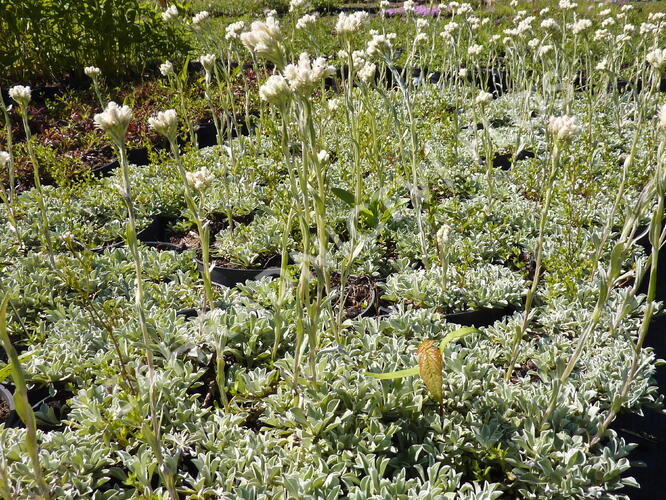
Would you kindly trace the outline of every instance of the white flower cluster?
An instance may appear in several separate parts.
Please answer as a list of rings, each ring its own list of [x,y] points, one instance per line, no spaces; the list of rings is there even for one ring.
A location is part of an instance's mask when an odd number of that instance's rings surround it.
[[[481,90],[475,99],[475,104],[481,107],[484,107],[492,102],[493,98],[492,94]]]
[[[318,16],[310,14],[306,14],[299,18],[296,24],[296,29],[304,29],[309,26],[315,23]]]
[[[391,3],[387,0],[381,0],[379,4],[380,10],[380,15],[381,17],[385,17],[385,13],[388,8],[389,8],[390,4]]]
[[[320,150],[317,155],[317,158],[320,163],[326,163],[330,160],[330,156],[328,152],[325,150]]]
[[[189,186],[200,192],[205,192],[211,185],[214,179],[213,173],[210,173],[206,166],[202,168],[194,172],[186,172],[186,181]]]
[[[163,112],[159,112],[153,117],[149,118],[148,123],[151,128],[171,141],[175,141],[178,130],[178,119],[176,111],[173,109],[169,109]]]
[[[337,98],[332,98],[327,102],[327,106],[330,111],[335,111],[339,109],[341,103],[341,99]]]
[[[656,70],[659,71],[663,69],[666,65],[666,49],[655,49],[647,54],[646,59],[649,64]]]
[[[290,2],[289,11],[292,12],[300,10],[305,10],[309,8],[309,4],[308,4],[307,0],[290,0]]]
[[[94,115],[94,122],[99,128],[109,135],[116,145],[122,145],[128,127],[132,116],[132,112],[128,105],[120,106],[111,100],[103,112]]]
[[[483,46],[478,44],[473,44],[468,47],[468,55],[472,57],[474,57],[480,55],[483,50]]]
[[[615,25],[616,23],[616,21],[612,18],[606,18],[608,19],[604,19],[601,23],[601,26],[604,28],[610,27]]]
[[[208,85],[211,83],[216,61],[216,54],[206,54],[199,57],[199,62],[203,67],[205,71],[205,78]]]
[[[405,14],[411,14],[415,12],[414,0],[407,0],[403,2],[403,7]]]
[[[391,53],[392,47],[392,41],[398,36],[394,33],[388,33],[386,34],[374,34],[372,39],[368,43],[367,47],[366,52],[368,56],[373,56],[378,55],[387,56]]]
[[[516,28],[511,29],[507,29],[503,32],[507,35],[512,36],[520,36],[528,34],[533,30],[532,24],[535,19],[532,15],[519,21]]]
[[[371,82],[374,78],[376,71],[376,65],[370,62],[366,62],[363,66],[358,72],[358,76],[361,81],[367,84]]]
[[[559,30],[559,25],[555,19],[551,18],[547,18],[542,21],[540,25],[542,29],[551,30],[555,31]]]
[[[572,10],[576,8],[577,7],[577,3],[573,2],[570,0],[560,0],[559,4],[559,8],[563,10]]]
[[[448,224],[443,224],[436,233],[436,239],[437,245],[441,248],[447,247],[451,240],[451,228]]]
[[[578,34],[583,32],[587,30],[592,27],[592,22],[588,19],[583,18],[578,20],[574,23],[571,26],[571,27],[573,34]]]
[[[259,94],[261,99],[266,101],[281,108],[288,102],[292,95],[292,92],[286,79],[281,75],[271,75],[268,79],[259,89]]]
[[[355,33],[367,22],[369,15],[367,11],[358,11],[350,14],[343,12],[340,13],[337,21],[335,30],[338,35],[349,35]]]
[[[162,14],[162,19],[166,22],[168,22],[174,19],[178,16],[178,10],[176,6],[174,5],[170,5]]]
[[[645,23],[641,23],[639,31],[641,35],[648,34],[653,34],[657,35],[658,33],[658,26],[655,24],[651,23],[647,23],[643,22]]]
[[[297,64],[290,64],[285,67],[284,76],[288,80],[290,89],[296,94],[303,96],[309,95],[314,89],[318,85],[326,78],[335,74],[335,68],[327,64],[325,57],[320,57],[312,61],[307,53],[303,52],[300,56]]]
[[[593,38],[594,41],[605,41],[610,40],[611,36],[610,32],[606,29],[599,29],[595,31]]]
[[[193,15],[192,21],[193,26],[194,24],[195,29],[199,28],[202,23],[209,18],[210,15],[209,12],[204,10],[205,11],[201,11],[194,16]]]
[[[564,116],[551,117],[548,124],[548,131],[552,134],[556,141],[568,141],[574,136],[577,131],[576,119],[572,116],[562,115]]]
[[[554,50],[554,49],[553,45],[547,44],[548,45],[543,45],[538,49],[537,54],[538,57],[543,57],[547,55]]]
[[[30,86],[15,85],[9,89],[9,96],[23,108],[27,107],[28,104],[31,99],[31,90]]]
[[[251,24],[250,31],[241,34],[240,39],[244,46],[249,50],[265,58],[279,66],[283,65],[284,57],[284,49],[281,43],[282,35],[278,20],[272,16],[268,16],[266,22],[256,21]]]
[[[84,74],[94,80],[98,78],[101,74],[101,72],[100,68],[93,66],[88,66],[84,68]]]
[[[242,21],[238,21],[228,25],[225,29],[225,39],[230,40],[239,39],[241,33],[245,28],[245,23]]]
[[[160,65],[160,73],[164,76],[169,76],[173,74],[175,74],[173,64],[169,61],[168,60],[166,61]]]
[[[455,1],[448,3],[448,9],[452,14],[454,16],[459,15],[463,15],[467,13],[473,12],[473,8],[470,4],[466,3],[461,4]]]
[[[10,156],[8,152],[4,151],[0,151],[0,167],[4,167],[8,165],[10,161]]]

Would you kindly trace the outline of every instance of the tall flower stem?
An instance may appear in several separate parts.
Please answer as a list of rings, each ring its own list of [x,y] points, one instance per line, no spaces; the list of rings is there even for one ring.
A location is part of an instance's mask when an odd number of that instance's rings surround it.
[[[12,375],[16,389],[14,395],[17,412],[26,427],[26,445],[32,466],[35,482],[40,493],[40,499],[50,499],[50,492],[44,477],[39,458],[39,447],[37,439],[36,419],[28,398],[27,388],[24,373],[17,352],[12,344],[7,331],[6,311],[9,301],[9,296],[5,294],[0,305],[0,341],[6,353],[12,369]]]
[[[37,201],[41,222],[40,226],[42,239],[46,249],[51,267],[56,269],[53,247],[49,229],[48,220],[43,191],[41,184],[39,164],[36,157],[32,143],[32,137],[28,122],[27,110],[25,106],[21,105],[20,110],[23,125],[26,137],[26,142],[33,167],[33,176],[36,192],[37,190]]]
[[[554,183],[557,173],[560,160],[560,146],[556,143],[553,149],[550,170],[547,183],[546,197],[541,212],[539,226],[539,235],[535,252],[535,263],[534,276],[526,297],[525,308],[521,325],[517,328],[512,343],[512,349],[505,375],[506,382],[510,379],[514,369],[514,365],[518,356],[519,348],[520,343],[528,326],[533,300],[537,290],[540,279],[543,255],[543,247],[545,236],[545,228],[554,191]]]
[[[153,445],[153,451],[158,462],[160,475],[172,499],[175,500],[179,498],[175,488],[175,480],[172,473],[166,467],[162,449],[160,428],[157,405],[157,396],[155,384],[155,369],[151,345],[152,343],[149,333],[144,308],[144,297],[142,260],[138,247],[135,210],[130,189],[129,168],[125,143],[120,141],[117,145],[120,157],[123,187],[122,197],[128,211],[128,219],[127,242],[134,262],[136,283],[135,306],[138,316],[140,328],[145,349],[146,362],[148,369],[149,388],[150,418],[152,429],[152,435],[150,441]]]
[[[192,220],[196,225],[201,244],[203,268],[202,277],[203,278],[206,303],[212,306],[214,298],[211,276],[210,275],[210,232],[208,224],[204,223],[201,206],[197,203],[187,179],[186,173],[180,153],[176,142],[173,138],[169,138],[171,152],[178,169],[184,189],[185,200]]]
[[[629,390],[634,380],[640,364],[640,356],[649,328],[651,320],[656,308],[655,300],[658,275],[658,266],[660,249],[663,242],[663,225],[665,202],[664,169],[664,157],[666,153],[666,139],[661,142],[658,154],[658,164],[656,172],[657,203],[653,213],[649,231],[649,237],[652,247],[650,258],[650,270],[645,312],[644,313],[637,341],[633,346],[633,354],[631,363],[620,390],[615,398],[607,416],[599,427],[595,436],[590,442],[590,446],[596,445],[605,433],[608,427],[615,418],[626,398]]]

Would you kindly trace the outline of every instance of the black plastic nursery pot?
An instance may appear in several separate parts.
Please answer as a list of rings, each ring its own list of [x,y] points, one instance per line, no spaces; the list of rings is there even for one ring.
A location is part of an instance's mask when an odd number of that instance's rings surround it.
[[[0,424],[4,424],[5,427],[12,427],[16,425],[18,421],[14,399],[12,392],[2,384],[0,384]]]
[[[515,312],[516,308],[512,305],[502,308],[484,308],[473,310],[451,313],[444,315],[447,322],[454,323],[462,326],[479,327],[491,326],[497,321]],[[380,306],[378,316],[381,317],[388,317],[392,311],[390,307]]]
[[[148,149],[144,147],[145,148],[130,149],[127,154],[128,162],[135,165],[142,166],[148,165],[149,161]],[[115,169],[116,169],[120,166],[118,158],[102,166],[93,168],[91,173],[95,176],[100,177],[105,177],[111,175]]]
[[[514,159],[514,153],[496,153],[493,158],[493,167],[498,168],[504,170],[509,170],[512,166],[515,161],[521,161],[526,159],[535,157],[535,153],[529,150],[522,150],[517,154],[516,154]],[[481,156],[480,159],[483,165],[486,161],[485,157]]]
[[[221,266],[215,265],[211,269],[210,274],[212,282],[219,286],[233,287],[240,283],[244,283],[250,281],[258,280],[264,277],[276,277],[280,275],[281,267],[272,266],[263,268],[249,269]],[[197,257],[196,262],[198,270],[202,273],[204,269],[203,262]]]
[[[137,240],[145,244],[156,248],[159,250],[166,250],[183,251],[186,249],[181,245],[177,245],[167,241],[167,227],[170,217],[161,215],[155,217],[148,225],[137,233]],[[96,253],[101,253],[104,251],[124,247],[125,241],[120,241],[95,248],[92,251]]]

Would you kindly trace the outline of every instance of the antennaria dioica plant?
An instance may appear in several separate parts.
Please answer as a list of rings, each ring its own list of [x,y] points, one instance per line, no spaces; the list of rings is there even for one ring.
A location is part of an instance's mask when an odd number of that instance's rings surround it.
[[[131,193],[131,187],[125,137],[132,115],[131,109],[127,106],[118,106],[115,102],[111,101],[103,112],[95,115],[95,124],[107,134],[118,150],[122,181],[122,185],[117,186],[127,210],[128,222],[126,233],[126,239],[134,264],[136,285],[135,304],[144,346],[148,371],[148,391],[150,406],[150,418],[152,429],[146,428],[146,436],[152,448],[158,463],[159,473],[170,495],[173,500],[178,498],[176,491],[173,471],[167,467],[164,458],[160,434],[160,428],[157,405],[157,396],[155,384],[155,369],[152,348],[153,343],[149,335],[144,306],[143,262],[138,247],[135,208]]]
[[[20,248],[23,244],[23,240],[20,228],[17,220],[16,205],[16,181],[13,148],[13,135],[9,113],[2,94],[2,90],[0,87],[0,111],[2,111],[5,124],[6,147],[6,151],[0,151],[0,167],[7,167],[8,190],[6,192],[4,186],[0,186],[0,196],[2,200],[8,208],[8,218],[13,227]]]
[[[518,356],[520,342],[524,335],[529,323],[532,305],[540,280],[546,224],[548,219],[549,211],[555,188],[555,182],[560,166],[562,150],[572,139],[576,131],[576,121],[574,117],[566,116],[551,117],[548,127],[553,143],[550,159],[549,171],[545,186],[545,198],[541,210],[539,225],[539,234],[535,251],[535,263],[534,276],[526,297],[522,323],[516,329],[512,342],[511,352],[505,375],[505,381],[509,380],[513,372],[515,363]]]
[[[51,267],[55,270],[56,266],[54,254],[43,191],[41,184],[39,164],[35,155],[32,142],[32,136],[28,121],[28,107],[31,97],[31,91],[30,87],[20,86],[15,86],[9,89],[9,96],[18,104],[21,117],[26,138],[26,142],[33,169],[33,177],[36,190],[40,217],[40,230],[42,241],[46,250]]]

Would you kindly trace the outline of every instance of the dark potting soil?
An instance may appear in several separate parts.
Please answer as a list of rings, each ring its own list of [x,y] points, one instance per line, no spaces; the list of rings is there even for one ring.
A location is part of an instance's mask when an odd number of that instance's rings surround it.
[[[373,282],[370,278],[363,276],[351,276],[347,278],[344,292],[346,295],[344,307],[345,311],[345,318],[349,319],[357,317],[363,313],[371,304],[374,298],[375,286]],[[340,285],[340,274],[335,274],[331,276],[331,286],[338,289]],[[338,305],[339,299],[334,300],[334,306]]]
[[[6,401],[5,400],[0,398],[0,424],[4,424],[9,419],[11,412],[10,408]]]

